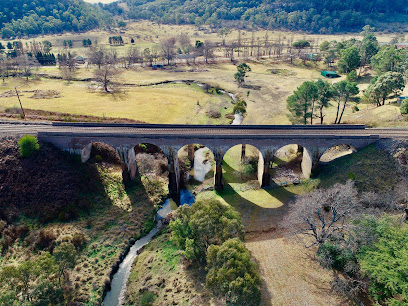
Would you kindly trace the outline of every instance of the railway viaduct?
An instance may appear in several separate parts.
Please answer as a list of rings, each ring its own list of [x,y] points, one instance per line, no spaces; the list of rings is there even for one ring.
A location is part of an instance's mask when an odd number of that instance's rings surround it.
[[[177,199],[180,189],[180,175],[177,152],[184,146],[188,144],[189,158],[193,157],[194,153],[193,144],[199,144],[209,148],[213,152],[216,164],[214,179],[214,185],[216,189],[223,189],[222,166],[223,155],[234,145],[251,145],[259,149],[258,178],[261,187],[266,187],[270,185],[270,166],[276,151],[283,146],[290,144],[297,144],[303,148],[303,157],[301,166],[304,177],[309,178],[313,169],[317,167],[321,156],[329,148],[339,145],[349,145],[357,150],[378,141],[381,137],[363,125],[291,126],[223,126],[124,124],[62,123],[54,123],[48,127],[39,129],[35,132],[40,140],[50,142],[60,149],[81,155],[82,162],[86,162],[91,157],[92,143],[101,142],[109,145],[116,149],[120,157],[124,175],[133,180],[138,178],[138,172],[134,149],[136,145],[145,143],[152,144],[160,148],[168,158],[169,178],[169,189],[172,196]]]

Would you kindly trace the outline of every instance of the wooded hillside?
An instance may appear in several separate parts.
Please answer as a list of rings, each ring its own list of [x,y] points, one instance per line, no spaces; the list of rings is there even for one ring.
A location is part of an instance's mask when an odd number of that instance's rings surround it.
[[[27,35],[32,34],[39,34],[58,33],[66,31],[85,31],[95,28],[104,23],[105,18],[108,13],[96,6],[86,3],[82,0],[22,0],[9,0],[5,1],[0,1],[0,27],[3,38]]]
[[[360,30],[365,24],[376,25],[397,22],[404,23],[408,22],[408,8],[405,0],[388,1],[384,0],[377,0],[373,1],[367,0],[333,0],[312,0],[308,1],[302,0],[293,1],[289,0],[184,0],[122,0],[128,4],[129,10],[126,16],[132,19],[145,19],[174,24],[194,24],[199,25],[206,24],[217,28],[226,22],[239,25],[243,24],[274,28],[283,28],[295,30],[301,30],[319,33],[329,33],[347,30]],[[104,7],[115,14],[123,14],[123,10],[116,3]]]

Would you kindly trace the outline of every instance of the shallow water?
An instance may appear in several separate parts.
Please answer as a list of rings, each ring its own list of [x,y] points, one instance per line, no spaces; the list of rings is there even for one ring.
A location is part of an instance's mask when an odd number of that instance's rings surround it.
[[[205,176],[211,169],[212,168],[210,160],[206,160],[205,153],[205,152],[209,150],[209,149],[205,147],[195,151],[194,156],[194,179],[201,182],[204,182],[205,178]]]
[[[126,286],[130,273],[133,262],[137,256],[137,251],[150,242],[155,234],[158,232],[161,227],[161,221],[159,221],[154,229],[151,230],[147,235],[140,239],[136,241],[134,245],[131,247],[129,252],[120,265],[118,271],[114,275],[111,284],[111,290],[107,294],[103,302],[103,306],[113,306],[122,305],[124,301],[127,286]]]

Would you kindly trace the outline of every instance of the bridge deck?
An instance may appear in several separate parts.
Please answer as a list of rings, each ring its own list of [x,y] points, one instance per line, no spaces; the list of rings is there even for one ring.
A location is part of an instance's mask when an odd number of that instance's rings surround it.
[[[130,137],[135,136],[161,137],[165,136],[205,138],[212,137],[227,138],[231,137],[234,138],[244,137],[265,138],[308,138],[339,137],[370,137],[389,138],[408,137],[408,128],[367,128],[363,125],[342,125],[306,126],[247,126],[243,125],[237,126],[180,125],[122,124],[75,123],[42,123],[0,122],[0,135],[24,134],[59,135],[74,135],[83,136],[87,135],[98,136],[105,136]]]

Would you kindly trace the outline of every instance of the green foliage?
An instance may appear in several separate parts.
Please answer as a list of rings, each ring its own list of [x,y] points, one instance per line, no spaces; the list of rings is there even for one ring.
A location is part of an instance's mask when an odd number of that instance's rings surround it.
[[[177,1],[167,0],[157,1],[139,0],[126,0],[129,10],[126,15],[130,19],[141,19],[154,20],[161,23],[182,24],[189,24],[194,23],[198,28],[204,24],[214,27],[221,28],[224,23],[230,24],[234,21],[249,26],[255,26],[267,28],[285,28],[291,30],[299,30],[318,33],[331,33],[341,31],[360,30],[370,19],[370,22],[383,23],[391,18],[403,20],[407,16],[405,0],[398,0],[391,2],[385,0],[373,1],[365,0],[359,1],[345,0],[347,1],[315,0],[304,2],[286,0],[278,1],[274,0],[270,1],[262,0],[258,1],[244,0],[240,1],[228,0],[193,0],[189,1],[183,0]],[[105,7],[114,14],[121,10],[117,3],[112,3]]]
[[[378,53],[371,58],[371,64],[374,70],[378,73],[383,73],[389,71],[393,71],[403,73],[405,73],[408,62],[408,49],[404,48],[399,49],[393,45],[385,45],[380,48]]]
[[[226,240],[221,246],[211,245],[208,250],[207,259],[207,263],[208,273],[206,279],[207,286],[216,292],[224,294],[226,297],[227,305],[260,305],[261,293],[259,288],[260,280],[256,264],[251,261],[251,257],[249,252],[238,238]]]
[[[356,82],[358,78],[356,70],[354,70],[350,72],[347,75],[346,80],[349,82]]]
[[[33,136],[29,135],[25,135],[19,140],[18,145],[19,143],[20,153],[21,157],[26,158],[31,156],[35,153],[39,151],[39,145],[37,139]]]
[[[251,70],[250,66],[245,63],[242,63],[237,66],[237,73],[234,74],[234,77],[240,88],[245,81],[245,79],[247,72],[250,72]]]
[[[236,102],[234,106],[233,111],[234,114],[241,113],[243,116],[246,112],[246,110],[247,104],[245,100],[240,100]]]
[[[156,296],[152,291],[146,290],[141,296],[140,301],[140,305],[142,306],[146,306],[153,305],[154,302],[156,298]]]
[[[59,33],[65,31],[85,31],[93,29],[103,24],[108,24],[112,22],[111,18],[105,18],[110,14],[98,7],[82,1],[77,1],[63,0],[57,1],[42,0],[38,1],[20,0],[12,1],[0,1],[0,28],[3,38],[36,34]]]
[[[384,105],[386,100],[391,93],[394,93],[394,95],[400,94],[405,87],[405,82],[404,78],[402,74],[398,72],[389,71],[377,77],[374,82],[370,84],[369,88],[367,90],[366,95],[369,101],[378,105],[376,106]]]
[[[219,245],[228,239],[236,237],[242,238],[244,234],[240,216],[238,212],[228,205],[223,204],[216,200],[209,200],[207,201],[198,201],[191,207],[184,205],[177,210],[177,218],[170,223],[170,227],[172,231],[172,235],[171,240],[180,248],[184,251],[184,256],[190,260],[196,260],[204,263],[208,247],[212,244]]]
[[[53,305],[62,304],[64,299],[64,293],[61,286],[56,281],[56,274],[58,266],[53,256],[46,251],[34,259],[25,261],[19,264],[6,266],[0,271],[0,285],[5,290],[0,293],[0,302],[6,301],[5,305],[32,305]]]
[[[406,271],[408,271],[408,225],[395,222],[389,218],[381,218],[376,225],[376,229],[377,241],[373,244],[362,248],[358,257],[361,269],[371,280],[369,291],[372,297],[377,301],[381,303],[385,302],[390,305],[402,305],[408,303],[408,281]]]
[[[404,99],[404,101],[403,99],[400,106],[400,110],[401,114],[408,114],[408,99]]]
[[[356,82],[351,82],[344,80],[334,84],[332,87],[333,93],[333,97],[337,104],[337,110],[336,117],[334,123],[335,124],[340,124],[344,113],[345,108],[350,99],[359,93],[359,89]]]
[[[306,81],[294,91],[293,95],[289,96],[287,99],[287,107],[291,114],[290,118],[293,124],[300,123],[307,124],[308,118],[312,118],[313,112],[313,104],[318,98],[318,89],[316,85],[313,81]]]
[[[338,65],[339,71],[341,73],[348,73],[360,67],[361,59],[361,57],[357,48],[357,47],[353,46],[346,49],[341,52],[341,57],[337,65]]]
[[[298,52],[299,54],[301,50],[306,48],[309,47],[310,47],[310,42],[309,42],[305,40],[301,40],[294,42],[292,45],[294,48],[298,50]]]
[[[53,254],[56,262],[58,263],[59,269],[58,268],[59,274],[59,279],[61,282],[61,277],[65,274],[66,276],[67,271],[73,268],[74,268],[76,260],[77,253],[75,247],[72,243],[68,242],[63,242],[58,246],[54,248]]]

